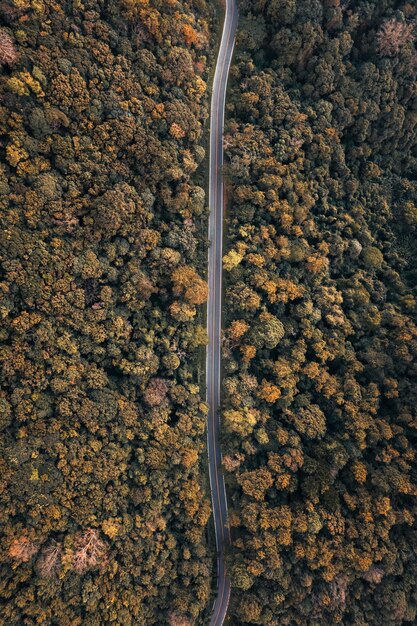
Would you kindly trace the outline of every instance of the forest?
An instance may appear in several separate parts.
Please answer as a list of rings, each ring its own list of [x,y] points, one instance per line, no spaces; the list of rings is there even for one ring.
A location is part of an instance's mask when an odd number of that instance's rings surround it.
[[[223,447],[233,544],[229,559],[233,587],[230,611],[233,624],[296,625],[394,626],[417,623],[416,550],[417,336],[416,313],[417,279],[417,10],[415,2],[383,0],[241,0],[237,52],[232,73],[225,141],[229,184],[227,214],[228,246],[224,257],[225,299]]]
[[[0,312],[2,317],[0,355],[0,626],[200,626],[207,624],[216,588],[215,550],[207,469],[204,361],[207,292],[207,148],[210,86],[222,16],[218,4],[205,0],[0,0]],[[232,588],[227,626],[411,626],[417,623],[417,240],[417,5],[409,0],[239,0],[239,26],[226,109],[224,174],[227,186],[225,215],[222,446],[232,540],[227,559]]]
[[[205,455],[205,425],[207,408],[202,390],[201,359],[206,340],[203,306],[207,296],[206,269],[205,133],[208,111],[207,83],[211,61],[211,40],[218,18],[207,0],[0,0],[0,137],[2,157],[0,168],[1,358],[0,466],[1,626],[187,625],[204,622],[213,587],[214,561],[207,531],[211,509]]]

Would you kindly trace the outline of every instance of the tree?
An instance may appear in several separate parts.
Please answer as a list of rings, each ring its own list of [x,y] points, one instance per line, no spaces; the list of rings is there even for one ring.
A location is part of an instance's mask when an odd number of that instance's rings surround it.
[[[256,470],[244,472],[238,475],[237,479],[239,484],[241,485],[244,493],[258,501],[263,501],[265,497],[265,493],[273,484],[273,480],[271,472],[265,468],[260,468]]]
[[[29,562],[38,551],[39,549],[39,545],[29,538],[29,536],[25,533],[17,537],[13,540],[9,547],[8,554],[10,558],[14,560],[18,563],[24,563]]]
[[[100,539],[98,529],[88,528],[84,531],[80,531],[75,538],[73,551],[71,557],[71,563],[75,572],[82,574],[89,570],[102,569],[107,565],[108,560],[107,547],[105,543]]]
[[[0,29],[0,64],[12,66],[17,62],[18,58],[18,54],[13,43],[13,40],[10,36],[4,29]]]
[[[275,348],[284,336],[285,332],[283,324],[279,319],[267,312],[262,312],[259,316],[257,321],[254,326],[252,331],[249,335],[249,338],[254,345],[259,348],[265,347],[269,349]]]
[[[198,305],[203,303],[207,300],[208,292],[208,285],[199,276],[193,268],[185,266],[181,266],[172,272],[173,290],[174,295],[179,295],[183,294],[189,304]]]
[[[223,416],[225,428],[227,431],[238,434],[242,437],[246,437],[250,435],[257,422],[256,412],[245,407],[240,410],[230,410],[224,411]]]
[[[169,626],[192,626],[192,621],[183,615],[176,613],[171,613],[169,616]]]
[[[413,43],[415,38],[413,31],[414,30],[413,25],[394,19],[390,19],[383,23],[378,32],[376,37],[377,41],[378,50],[381,55],[392,56],[399,53],[400,49],[409,43]]]
[[[56,575],[62,566],[62,546],[57,540],[52,540],[51,542],[42,548],[36,564],[37,571],[42,578],[50,578]]]
[[[262,383],[258,392],[258,396],[262,399],[271,404],[276,402],[281,396],[281,392],[279,388],[275,385],[271,383],[264,379]]]
[[[150,380],[144,395],[144,399],[146,403],[152,407],[158,406],[162,403],[165,398],[169,388],[167,381],[160,378],[154,378]]]

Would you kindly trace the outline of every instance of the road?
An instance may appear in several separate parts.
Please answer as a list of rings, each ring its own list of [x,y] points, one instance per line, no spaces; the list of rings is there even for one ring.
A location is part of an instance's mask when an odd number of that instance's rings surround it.
[[[234,45],[238,18],[236,0],[226,0],[226,9],[222,35],[213,82],[210,119],[209,207],[210,211],[208,236],[210,243],[208,255],[208,275],[209,291],[207,307],[207,330],[209,339],[206,356],[207,402],[209,406],[207,437],[210,482],[217,551],[217,596],[215,600],[209,626],[221,626],[225,620],[230,596],[230,583],[226,570],[224,554],[230,543],[227,503],[219,440],[220,426],[221,360],[222,279],[223,233],[223,135],[225,104],[227,83]]]

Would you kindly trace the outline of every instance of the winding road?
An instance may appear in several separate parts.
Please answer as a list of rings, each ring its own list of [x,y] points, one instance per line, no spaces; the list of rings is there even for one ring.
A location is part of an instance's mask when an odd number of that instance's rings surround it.
[[[209,230],[208,273],[209,291],[207,307],[207,330],[209,339],[206,356],[206,397],[209,408],[207,431],[207,438],[210,482],[217,551],[217,596],[215,600],[209,626],[221,626],[225,620],[230,596],[230,583],[225,566],[224,553],[230,543],[230,530],[228,522],[228,511],[219,440],[220,427],[221,367],[222,267],[223,213],[223,131],[227,82],[233,51],[238,18],[236,0],[226,0],[226,8],[222,36],[216,66],[212,90],[210,121],[209,205]]]

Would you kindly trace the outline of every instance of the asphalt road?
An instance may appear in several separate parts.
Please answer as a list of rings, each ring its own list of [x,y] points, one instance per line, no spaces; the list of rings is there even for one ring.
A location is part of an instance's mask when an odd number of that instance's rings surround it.
[[[234,45],[238,14],[235,0],[226,0],[226,11],[220,47],[218,55],[212,91],[210,122],[209,206],[210,211],[209,222],[209,235],[208,271],[209,293],[207,307],[207,329],[209,341],[207,348],[206,361],[207,402],[209,406],[207,433],[210,481],[217,550],[217,596],[215,600],[209,626],[221,626],[225,620],[230,596],[230,582],[225,568],[224,553],[230,543],[227,502],[221,458],[221,452],[219,440],[220,426],[221,354],[222,277],[223,235],[223,135],[226,90],[229,71]]]

